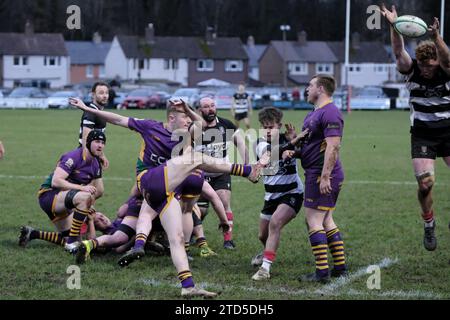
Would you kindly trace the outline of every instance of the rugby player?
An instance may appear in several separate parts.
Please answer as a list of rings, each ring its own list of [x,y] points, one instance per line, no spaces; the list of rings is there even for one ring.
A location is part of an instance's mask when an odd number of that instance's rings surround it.
[[[330,274],[333,278],[347,275],[347,269],[345,260],[344,245],[340,232],[333,218],[338,196],[344,180],[344,174],[339,157],[339,153],[343,132],[344,122],[341,113],[331,99],[335,89],[336,83],[333,77],[328,75],[317,75],[312,78],[307,88],[308,102],[314,105],[314,110],[305,117],[302,131],[308,130],[308,134],[301,148],[295,152],[295,156],[300,157],[302,166],[305,172],[305,181],[304,204],[310,242],[315,259],[316,269],[314,273],[301,276],[299,281],[328,282],[330,276],[327,253],[328,248],[333,258],[334,267]]]
[[[207,97],[200,99],[198,110],[206,124],[203,130],[202,138],[195,142],[195,150],[219,159],[224,163],[230,162],[229,153],[230,144],[233,142],[245,164],[249,163],[249,157],[245,142],[236,126],[235,127],[231,121],[217,116],[217,111],[214,99]],[[205,172],[206,179],[219,196],[225,208],[228,221],[233,223],[234,217],[231,207],[231,178],[229,174],[225,174]],[[232,250],[236,247],[233,238],[232,231],[224,233],[224,248]],[[201,197],[198,202],[202,212],[202,217],[206,216],[209,205],[208,201]]]
[[[436,17],[428,30],[432,40],[423,41],[419,43],[415,50],[416,59],[412,59],[405,49],[403,37],[393,29],[393,24],[397,18],[396,6],[392,6],[391,12],[382,4],[381,12],[391,26],[390,30],[391,42],[396,61],[398,71],[406,76],[406,86],[410,92],[409,104],[411,111],[411,124],[410,128],[411,140],[411,154],[413,167],[418,186],[418,198],[424,223],[424,234],[423,243],[426,250],[432,251],[436,249],[437,243],[435,232],[436,225],[433,204],[432,191],[435,180],[435,161],[437,157],[442,157],[447,166],[450,167],[450,89],[448,85],[450,78],[450,50],[439,33],[439,21]]]
[[[42,209],[48,216],[56,228],[58,232],[40,232],[28,227],[22,227],[19,244],[24,247],[28,241],[34,239],[41,239],[64,245],[66,250],[72,253],[76,251],[82,225],[89,215],[95,215],[94,202],[103,195],[104,189],[102,177],[102,169],[99,158],[103,153],[106,141],[106,135],[99,130],[92,130],[87,136],[85,146],[71,151],[61,156],[53,173],[48,176],[38,192],[39,203]],[[98,215],[99,223],[103,223],[103,215]]]
[[[201,132],[201,118],[181,100],[169,100],[167,111],[167,124],[148,119],[142,120],[131,118],[108,112],[88,108],[80,99],[72,98],[70,103],[80,109],[93,113],[108,122],[140,133],[145,142],[144,157],[148,159],[146,163],[152,163],[152,167],[142,172],[137,179],[138,187],[144,198],[136,229],[136,239],[134,247],[119,260],[119,264],[124,266],[145,255],[144,246],[152,226],[152,221],[158,214],[169,239],[172,260],[177,270],[179,279],[182,286],[181,295],[186,297],[199,296],[210,298],[216,297],[217,293],[210,292],[196,287],[193,280],[184,246],[182,219],[182,213],[179,201],[176,199],[177,187],[197,169],[213,172],[221,172],[246,177],[253,182],[257,182],[262,169],[266,164],[267,158],[254,165],[244,165],[220,163],[215,159],[190,150],[191,140],[196,130]],[[172,139],[173,134],[181,135],[188,132],[189,138],[181,144],[178,139]]]

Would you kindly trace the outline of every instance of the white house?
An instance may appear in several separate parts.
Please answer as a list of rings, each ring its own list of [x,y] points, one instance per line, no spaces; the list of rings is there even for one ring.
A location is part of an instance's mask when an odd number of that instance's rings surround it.
[[[153,27],[151,23],[146,29],[145,38],[134,36],[116,36],[106,57],[106,78],[119,78],[130,80],[147,80],[178,83],[184,86],[193,86],[200,82],[208,79],[215,78],[232,83],[239,83],[248,79],[248,57],[239,38],[227,37],[216,37],[208,27],[204,38],[194,37],[155,37]]]
[[[347,77],[347,83],[352,86],[358,87],[371,86],[379,86],[387,82],[395,82],[397,75],[396,66],[382,42],[376,41],[360,41],[360,37],[358,33],[352,34],[351,45],[349,53],[349,65],[346,73],[344,61],[345,59],[345,46],[344,42],[328,42],[328,45],[339,60],[340,64],[340,83],[345,85]]]
[[[10,88],[24,83],[36,86],[56,88],[61,87],[68,84],[70,80],[70,59],[66,49],[62,34],[34,33],[32,24],[28,23],[25,27],[25,33],[0,33],[0,82],[3,87]]]
[[[184,85],[188,85],[188,59],[184,57],[185,48],[182,47],[184,42],[183,38],[177,37],[155,37],[153,26],[150,24],[146,31],[146,36],[142,39],[136,36],[115,36],[113,40],[105,61],[105,72],[107,78],[114,78],[118,76],[123,79],[132,80],[147,80],[176,82]]]

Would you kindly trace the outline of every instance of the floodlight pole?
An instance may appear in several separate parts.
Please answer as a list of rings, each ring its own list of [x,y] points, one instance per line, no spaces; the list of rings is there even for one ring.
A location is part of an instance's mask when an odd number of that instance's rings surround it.
[[[444,27],[445,9],[445,0],[441,0],[441,9],[440,26],[440,34],[443,39],[444,37]]]
[[[287,74],[286,55],[286,32],[289,31],[290,31],[290,25],[281,25],[280,28],[281,32],[282,30],[283,40],[283,83],[284,89],[287,95]]]
[[[351,107],[350,109],[350,98],[349,94],[352,92],[349,89],[348,80],[349,58],[350,35],[350,0],[346,0],[346,16],[345,37],[345,60],[344,64],[345,72],[345,85],[348,91],[347,96],[347,110],[350,114]]]

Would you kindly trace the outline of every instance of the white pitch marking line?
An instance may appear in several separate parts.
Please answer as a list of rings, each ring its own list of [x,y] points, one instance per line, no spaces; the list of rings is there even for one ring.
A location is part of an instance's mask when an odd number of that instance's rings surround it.
[[[325,294],[325,293],[329,294],[334,292],[340,288],[361,277],[367,275],[366,269],[370,266],[366,266],[361,268],[355,272],[351,273],[347,276],[338,278],[334,280],[330,283],[321,288],[316,290],[316,293],[321,294]],[[386,268],[390,266],[399,262],[398,258],[393,259],[389,258],[385,258],[375,265],[381,268]]]
[[[348,184],[366,184],[371,185],[369,184],[382,185],[401,185],[414,186],[418,183],[414,181],[379,181],[373,180],[375,181],[359,180],[350,180],[343,183]],[[40,179],[44,179],[49,176],[36,176],[32,175],[28,176],[20,175],[0,175],[0,179],[23,179],[27,180]],[[102,178],[106,181],[134,181],[134,179],[130,177],[131,178],[121,177],[109,177],[107,176]],[[233,176],[232,182],[235,183],[243,183],[243,182],[247,183],[247,181],[242,178],[234,178]],[[445,181],[441,182],[437,181],[434,185],[450,186],[450,182]]]

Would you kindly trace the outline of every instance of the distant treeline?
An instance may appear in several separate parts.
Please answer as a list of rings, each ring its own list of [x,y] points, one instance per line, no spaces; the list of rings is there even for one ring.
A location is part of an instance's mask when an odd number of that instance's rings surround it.
[[[108,41],[116,34],[134,34],[143,35],[145,27],[150,21],[154,24],[156,36],[203,36],[208,25],[214,27],[219,36],[239,36],[244,42],[249,35],[253,35],[257,43],[266,43],[273,39],[281,39],[280,24],[288,24],[292,27],[287,39],[295,39],[297,31],[305,30],[310,40],[343,40],[345,33],[345,0],[0,0],[0,32],[22,32],[26,21],[32,21],[36,32],[61,32],[67,40],[87,40],[92,38],[92,34],[97,31]],[[369,30],[365,25],[369,16],[366,12],[368,5],[380,4],[373,0],[351,0],[351,32],[360,32],[362,40],[372,40],[376,39],[385,41],[389,39],[386,24],[382,18],[381,30]],[[440,0],[396,0],[386,5],[396,4],[400,14],[411,14],[419,16],[430,24],[433,16],[440,17]],[[69,16],[66,12],[67,7],[73,4],[78,5],[81,9],[82,30],[67,30],[66,21]],[[446,22],[445,34],[450,35],[450,20]],[[449,3],[445,12],[450,13]]]

